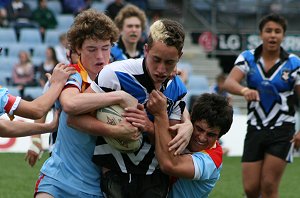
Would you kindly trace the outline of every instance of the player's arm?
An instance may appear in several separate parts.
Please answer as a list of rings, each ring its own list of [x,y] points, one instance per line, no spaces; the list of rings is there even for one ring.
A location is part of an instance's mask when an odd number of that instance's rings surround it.
[[[50,123],[34,123],[17,121],[1,120],[0,121],[0,136],[3,137],[19,137],[32,135],[36,134],[40,134],[48,132],[53,132],[57,129],[58,123],[58,112],[56,112],[53,121]]]
[[[42,145],[41,134],[36,134],[38,135],[32,135],[31,138],[32,143],[29,148],[27,152],[25,157],[25,161],[28,161],[28,163],[32,168],[36,163],[37,161],[40,157],[43,151]],[[46,113],[42,118],[34,121],[36,123],[45,123],[46,119]]]
[[[174,154],[177,155],[183,152],[184,148],[185,149],[189,142],[193,131],[193,126],[190,120],[190,116],[188,111],[185,107],[183,114],[182,115],[181,123],[177,123],[170,126],[169,129],[171,131],[175,134],[176,134],[174,138],[168,143],[169,148],[170,152],[171,150],[175,150]]]
[[[100,121],[94,116],[90,114],[84,114],[80,115],[69,115],[68,118],[67,122],[70,127],[74,128],[86,133],[96,136],[103,136],[125,140],[136,140],[140,137],[140,133],[137,127],[135,127],[125,120],[121,121],[118,125],[111,125],[104,123]]]
[[[300,147],[300,131],[297,131],[294,135],[292,140],[290,141],[295,143],[294,144],[295,149],[297,149],[297,151]],[[300,98],[300,85],[296,85],[294,90],[295,90],[296,95],[297,93],[297,100],[299,106],[300,104],[299,100]]]
[[[76,87],[70,87],[65,89],[64,89],[60,97],[60,101],[62,105],[63,110],[70,115],[77,115],[86,113],[91,112],[97,109],[116,104],[118,104],[123,107],[126,107],[133,104],[134,103],[136,103],[136,99],[130,99],[133,97],[123,91],[117,91],[105,93],[95,93],[95,91],[89,87],[84,93],[80,93],[78,88]]]
[[[187,154],[181,155],[174,155],[174,151],[169,151],[168,143],[172,140],[172,136],[169,132],[169,120],[166,109],[167,109],[167,105],[165,96],[161,92],[153,91],[150,95],[147,108],[149,108],[149,110],[154,116],[155,140],[155,151],[161,170],[167,174],[174,176],[188,178],[193,179],[195,174],[193,161],[191,155]]]
[[[54,103],[60,94],[64,86],[66,81],[69,77],[69,76],[77,71],[73,68],[61,63],[60,63],[58,64],[57,64],[53,71],[53,73],[50,79],[50,87],[48,91],[46,92],[41,96],[30,102],[29,101],[21,100],[18,106],[14,111],[14,114],[20,116],[33,119],[38,119],[40,118],[47,113]]]
[[[259,94],[257,90],[251,89],[247,87],[241,85],[240,83],[244,77],[245,75],[236,65],[231,71],[224,83],[224,87],[228,92],[232,94],[244,96],[244,98],[248,101],[259,101]]]
[[[151,144],[156,144],[154,143],[155,139],[154,135],[155,137],[154,125],[152,121],[150,120],[149,119],[144,109],[144,106],[140,104],[139,103],[138,108],[130,108],[130,107],[125,109],[125,113],[123,115],[126,119],[129,122],[134,126],[138,128],[139,128],[139,130],[143,132],[147,132]],[[180,123],[180,121],[176,120],[170,120],[169,122],[170,126],[176,125]]]

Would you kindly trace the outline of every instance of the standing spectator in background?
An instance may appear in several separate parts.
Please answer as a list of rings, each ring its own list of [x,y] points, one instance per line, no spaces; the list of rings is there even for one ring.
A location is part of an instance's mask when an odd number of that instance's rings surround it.
[[[46,58],[44,62],[39,66],[38,71],[40,75],[39,83],[41,87],[44,87],[48,79],[47,78],[46,73],[50,73],[51,74],[56,64],[58,64],[58,59],[57,61],[56,53],[53,47],[48,47],[46,50]]]
[[[300,59],[296,55],[287,53],[281,46],[287,27],[287,22],[282,16],[275,14],[271,14],[262,18],[259,24],[260,37],[263,43],[254,50],[247,50],[241,53],[236,60],[234,66],[225,82],[225,89],[233,94],[240,95],[244,97],[248,104],[248,125],[246,137],[244,143],[244,149],[242,159],[242,166],[243,186],[247,198],[268,197],[279,197],[279,185],[287,163],[292,161],[293,153],[293,146],[292,141],[295,130],[295,113],[294,94],[300,95]],[[241,84],[243,78],[246,78],[247,86]]]
[[[76,16],[78,14],[82,11],[87,9],[91,7],[92,0],[61,0],[62,2],[63,13],[66,14],[72,14]]]
[[[196,100],[191,113],[191,119],[193,126],[193,133],[188,145],[185,153],[176,157],[173,152],[170,152],[167,145],[172,138],[168,128],[169,122],[167,111],[167,99],[161,92],[154,90],[150,95],[147,107],[154,117],[155,143],[155,151],[159,164],[161,170],[167,174],[173,176],[177,179],[171,187],[168,196],[170,198],[207,198],[209,194],[214,187],[220,176],[220,172],[222,168],[222,148],[218,142],[218,139],[222,136],[227,133],[231,126],[233,119],[233,111],[232,107],[225,98],[215,94],[211,94],[207,93],[203,94]]]
[[[1,0],[0,3],[0,27],[4,27],[8,26],[7,16],[7,12],[6,8],[8,4],[9,4],[11,0]]]
[[[232,103],[232,97],[227,91],[226,89],[225,91],[224,84],[227,76],[225,74],[221,73],[222,74],[217,75],[216,79],[216,83],[211,87],[211,92],[214,93],[215,93],[222,96],[226,98],[231,105]]]
[[[16,33],[19,37],[20,29],[21,28],[26,27],[30,27],[37,28],[38,26],[37,24],[31,21],[31,19],[32,11],[27,3],[22,1],[23,0],[12,0],[11,3],[8,4],[6,8],[7,14],[7,18],[10,26],[14,27],[16,31]]]
[[[105,12],[113,21],[121,9],[125,6],[125,4],[123,0],[115,0],[109,4],[108,5],[106,9],[105,8]]]
[[[131,58],[139,58],[144,57],[144,43],[140,42],[142,33],[145,29],[146,21],[147,19],[144,11],[133,5],[127,5],[122,8],[116,17],[115,22],[120,31],[120,36],[118,42],[112,47],[111,52],[111,62],[119,60],[123,60]]]
[[[60,62],[67,63],[69,62],[66,55],[67,49],[66,51],[67,47],[67,41],[68,43],[66,33],[62,33],[59,37],[59,44],[54,47],[57,59]]]
[[[12,74],[12,82],[14,86],[19,86],[20,94],[21,97],[25,96],[23,95],[25,86],[32,85],[34,82],[34,67],[32,62],[31,61],[29,53],[26,51],[20,51],[19,54],[19,61],[14,66]]]
[[[50,10],[47,6],[47,0],[38,0],[38,7],[33,11],[32,16],[32,20],[36,22],[39,26],[40,31],[43,39],[44,39],[44,36],[46,29],[52,29],[56,27],[57,25],[57,21],[55,16],[52,10]]]

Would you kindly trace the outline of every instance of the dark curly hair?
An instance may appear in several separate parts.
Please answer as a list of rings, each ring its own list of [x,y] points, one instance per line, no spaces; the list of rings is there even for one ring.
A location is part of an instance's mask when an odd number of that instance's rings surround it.
[[[228,132],[231,126],[233,119],[233,109],[226,98],[222,96],[212,93],[204,93],[197,98],[193,105],[192,111],[191,114],[191,120],[193,124],[197,121],[201,120],[205,120],[211,129],[216,127],[221,129],[220,130],[219,138]]]

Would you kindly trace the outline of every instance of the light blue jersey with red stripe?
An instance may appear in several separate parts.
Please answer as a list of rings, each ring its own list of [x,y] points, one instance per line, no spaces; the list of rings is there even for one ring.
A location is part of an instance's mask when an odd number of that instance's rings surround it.
[[[186,179],[180,178],[174,183],[168,196],[170,198],[206,198],[214,187],[220,176],[220,172],[222,168],[222,154],[223,156],[222,148],[217,141],[214,147],[200,152],[196,152],[192,154],[193,164],[194,162],[195,172],[194,179]]]
[[[39,182],[44,186],[37,185],[36,192],[46,192],[53,195],[55,197],[59,197],[60,193],[64,192],[65,193],[63,197],[83,197],[81,196],[75,196],[72,194],[66,194],[68,189],[73,189],[78,193],[85,194],[85,197],[103,197],[100,187],[100,169],[91,161],[96,143],[96,137],[67,126],[67,120],[68,116],[66,112],[62,111],[59,120],[59,126],[55,146],[52,152],[52,156],[46,161],[41,169],[41,173],[46,176],[47,182],[43,181],[43,179]],[[76,68],[78,72],[70,76],[70,77],[66,83],[65,88],[72,87],[78,88],[82,93],[91,81],[88,76],[87,73],[81,65],[77,65]],[[51,186],[51,185],[56,187],[54,191]]]
[[[21,99],[20,97],[16,97],[9,94],[7,89],[5,88],[0,88],[0,116],[1,116],[6,113],[10,115],[13,115],[13,111],[17,108]]]

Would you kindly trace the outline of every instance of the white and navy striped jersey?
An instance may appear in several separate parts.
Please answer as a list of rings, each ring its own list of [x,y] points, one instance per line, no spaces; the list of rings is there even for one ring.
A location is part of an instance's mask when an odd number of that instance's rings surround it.
[[[254,50],[248,50],[241,53],[235,62],[235,67],[238,67],[246,76],[247,86],[251,89],[259,91],[260,101],[254,101],[248,102],[248,124],[254,126],[258,129],[265,128],[263,127],[272,129],[277,126],[281,126],[285,124],[293,125],[295,124],[294,93],[294,88],[296,85],[300,85],[300,58],[293,54],[289,54],[281,47],[280,57],[274,66],[269,71],[265,72],[263,59],[261,58],[262,46],[260,46]]]
[[[145,63],[143,58],[139,59],[130,59],[122,61],[118,61],[105,66],[103,70],[99,74],[96,79],[91,85],[91,88],[96,92],[107,92],[117,90],[122,90],[130,94],[136,98],[141,105],[142,103],[145,107],[149,97],[149,93],[154,89],[155,89],[152,81],[146,69]],[[98,166],[106,167],[119,172],[135,174],[152,174],[158,165],[154,152],[155,151],[154,147],[150,143],[147,133],[143,133],[143,142],[141,148],[137,151],[133,153],[124,154],[108,145],[102,137],[98,137],[94,154],[93,160]],[[168,101],[168,114],[170,119],[180,120],[185,107],[184,96],[186,95],[187,91],[181,80],[177,76],[172,80],[167,80],[162,85],[160,91],[164,93]],[[153,116],[148,113],[150,119],[153,120]]]

